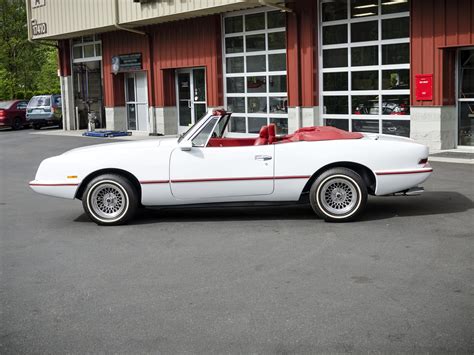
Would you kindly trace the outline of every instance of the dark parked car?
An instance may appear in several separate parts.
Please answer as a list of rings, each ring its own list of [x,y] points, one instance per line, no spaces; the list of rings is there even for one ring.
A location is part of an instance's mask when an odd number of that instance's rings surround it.
[[[15,130],[23,128],[24,126],[28,126],[26,119],[26,110],[28,102],[23,100],[13,100],[9,101],[0,101],[0,127],[10,127]]]
[[[34,129],[39,129],[46,126],[58,126],[62,129],[62,118],[61,95],[43,95],[39,96],[35,96],[29,101],[27,109],[26,117],[28,122],[32,125]]]

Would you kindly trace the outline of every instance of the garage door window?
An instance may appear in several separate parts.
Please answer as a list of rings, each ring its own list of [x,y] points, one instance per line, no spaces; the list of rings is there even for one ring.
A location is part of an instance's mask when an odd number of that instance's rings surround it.
[[[323,0],[321,4],[320,18],[322,63],[320,63],[321,81],[321,114],[324,119],[325,124],[348,130],[409,136],[410,130],[410,96],[409,80],[410,76],[409,51],[409,0],[361,0],[341,1]]]
[[[230,131],[236,133],[258,133],[261,127],[270,123],[276,123],[278,135],[288,133],[287,77],[286,64],[286,14],[271,9],[265,10],[260,9],[251,11],[233,13],[225,16],[223,20],[224,43],[225,97],[225,104],[228,110],[233,112],[230,124]]]

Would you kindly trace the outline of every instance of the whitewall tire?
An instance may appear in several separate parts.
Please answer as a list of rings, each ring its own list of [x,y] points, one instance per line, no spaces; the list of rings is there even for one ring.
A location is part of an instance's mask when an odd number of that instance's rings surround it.
[[[311,188],[310,193],[310,202],[313,209],[317,215],[327,221],[336,222],[345,222],[353,220],[365,209],[368,194],[366,185],[360,175],[348,168],[334,168],[324,172],[316,179]]]
[[[130,182],[125,178],[119,175],[109,174],[105,174],[97,177],[90,181],[87,186],[82,197],[83,208],[87,215],[95,222],[100,225],[120,225],[125,223],[133,217],[139,204],[137,191]]]

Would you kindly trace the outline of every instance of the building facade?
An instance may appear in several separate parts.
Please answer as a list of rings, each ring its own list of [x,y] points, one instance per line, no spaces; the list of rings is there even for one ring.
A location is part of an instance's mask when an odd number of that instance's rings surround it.
[[[30,36],[37,41],[54,40],[58,44],[65,130],[87,128],[87,112],[95,111],[100,127],[111,129],[170,135],[182,133],[210,108],[223,107],[233,112],[229,131],[236,135],[257,133],[262,125],[274,122],[280,135],[304,126],[329,125],[347,130],[399,135],[413,138],[435,150],[474,145],[472,136],[474,121],[474,0],[270,0],[187,0],[172,2],[158,0],[27,0]]]

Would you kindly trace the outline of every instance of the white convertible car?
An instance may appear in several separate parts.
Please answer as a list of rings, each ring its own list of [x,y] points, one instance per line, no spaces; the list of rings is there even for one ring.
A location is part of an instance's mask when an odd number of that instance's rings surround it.
[[[433,171],[428,162],[428,148],[407,138],[378,134],[364,134],[344,131],[331,127],[307,127],[285,136],[276,136],[274,124],[262,127],[257,138],[230,138],[227,130],[231,114],[221,110],[211,111],[180,137],[97,145],[75,149],[43,161],[38,169],[35,180],[30,182],[31,188],[41,194],[70,199],[80,199],[88,216],[99,225],[123,224],[131,219],[139,206],[159,206],[237,203],[254,203],[309,202],[317,215],[327,221],[347,221],[355,219],[365,208],[368,194],[380,196],[394,194],[418,194],[423,190],[419,185],[429,177]]]

